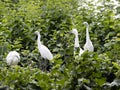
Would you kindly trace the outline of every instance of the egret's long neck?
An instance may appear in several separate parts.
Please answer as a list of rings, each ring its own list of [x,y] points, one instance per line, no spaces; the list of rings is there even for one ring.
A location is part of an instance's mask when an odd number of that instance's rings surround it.
[[[38,46],[41,45],[40,39],[40,37],[41,39],[40,34],[38,34],[38,39],[37,40]]]
[[[79,43],[78,34],[77,32],[75,35],[75,47],[79,47]]]
[[[87,25],[86,28],[86,41],[90,41],[89,30],[88,32],[89,25]]]

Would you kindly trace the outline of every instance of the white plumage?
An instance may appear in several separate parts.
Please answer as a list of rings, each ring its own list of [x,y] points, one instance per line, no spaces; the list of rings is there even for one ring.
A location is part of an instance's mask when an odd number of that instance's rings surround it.
[[[87,49],[89,52],[93,52],[94,50],[94,49],[91,39],[90,41],[89,31],[88,30],[89,26],[87,22],[82,23],[85,25],[86,25],[86,42],[84,46],[84,50],[86,51]]]
[[[20,56],[18,52],[14,51],[10,51],[7,56],[6,59],[7,64],[10,65],[17,65],[18,63],[19,61],[20,63]]]
[[[80,45],[79,44],[78,33],[77,29],[72,29],[72,32],[75,36],[75,40],[74,47],[79,47]]]
[[[37,42],[39,51],[41,55],[41,57],[45,59],[52,60],[53,58],[53,56],[49,49],[45,46],[41,44],[40,37],[41,39],[40,33],[37,31],[34,33],[38,35],[38,37]]]
[[[80,48],[78,36],[78,32],[77,29],[72,29],[72,33],[75,35],[75,39],[74,48],[79,47],[80,51],[79,52],[79,56],[81,56],[84,52],[85,51],[81,48]],[[74,52],[75,52],[75,51],[74,50]]]
[[[82,48],[80,48],[79,55],[80,56],[85,52]]]

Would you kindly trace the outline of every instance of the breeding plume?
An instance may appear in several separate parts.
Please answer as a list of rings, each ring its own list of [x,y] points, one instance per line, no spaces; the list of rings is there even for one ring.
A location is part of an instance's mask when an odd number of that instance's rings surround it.
[[[82,48],[80,48],[79,42],[78,33],[77,29],[73,29],[72,32],[75,36],[75,37],[74,50],[74,55],[75,53],[75,48],[79,48],[80,49],[79,54],[80,57],[84,51]]]
[[[41,36],[39,32],[37,31],[34,33],[37,34],[38,38],[37,39],[38,48],[42,58],[50,60],[54,59],[53,58],[53,56],[49,49],[41,43],[40,38],[41,40]]]
[[[7,64],[10,65],[17,65],[18,63],[19,61],[20,63],[20,56],[18,52],[14,51],[10,51],[7,56],[6,59]]]
[[[89,26],[87,22],[82,23],[85,25],[86,25],[86,42],[84,46],[84,50],[86,51],[87,49],[89,52],[93,52],[94,50],[94,49],[91,39],[90,41],[89,31],[88,30]]]

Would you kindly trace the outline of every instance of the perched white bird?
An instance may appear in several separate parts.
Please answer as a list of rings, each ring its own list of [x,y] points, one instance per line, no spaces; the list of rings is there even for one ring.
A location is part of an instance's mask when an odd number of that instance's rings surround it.
[[[89,26],[87,22],[82,23],[85,25],[86,25],[86,42],[84,46],[84,50],[86,51],[87,49],[89,52],[93,52],[94,50],[94,49],[91,39],[90,41],[89,31],[88,30]]]
[[[80,48],[78,36],[78,32],[77,29],[72,29],[71,33],[72,32],[75,36],[75,39],[74,48],[79,48],[80,49],[79,54],[80,57],[84,52],[85,51],[81,48]],[[74,49],[74,53],[75,55],[75,51]]]
[[[19,61],[20,63],[20,56],[18,52],[14,51],[10,51],[6,58],[7,64],[10,65],[17,65],[18,63]]]
[[[45,59],[52,60],[53,58],[53,56],[49,49],[41,43],[40,38],[41,40],[41,36],[39,32],[37,31],[34,33],[38,35],[38,37],[37,42],[39,51],[41,55],[41,57]]]

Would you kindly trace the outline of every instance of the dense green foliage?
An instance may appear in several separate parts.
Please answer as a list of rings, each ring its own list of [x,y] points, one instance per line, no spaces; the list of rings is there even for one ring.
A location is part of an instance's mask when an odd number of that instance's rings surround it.
[[[86,88],[90,88],[94,90],[109,90],[113,87],[103,87],[105,83],[109,82],[110,83],[114,80],[120,78],[120,22],[120,18],[114,18],[118,13],[119,15],[120,7],[114,8],[115,6],[111,0],[107,0],[103,4],[96,7],[96,4],[93,3],[94,0],[90,2],[87,2],[83,0],[1,0],[0,3],[0,86],[2,87],[7,86],[11,90],[89,90]],[[74,35],[69,33],[73,28],[77,28],[79,33],[80,46],[83,48],[85,41],[85,27],[82,23],[86,20],[90,25],[89,31],[95,50],[94,52],[85,52],[81,57],[77,55],[75,56],[73,55],[74,41]],[[46,72],[43,71],[42,64],[44,61],[41,57],[38,50],[36,40],[36,35],[33,33],[38,30],[41,34],[41,40],[43,44],[47,46],[54,55],[54,59],[48,63],[50,70]],[[20,53],[21,59],[19,65],[11,67],[6,65],[6,57],[9,51],[13,51],[11,50],[15,50]],[[120,86],[114,87],[115,88],[118,89]]]

